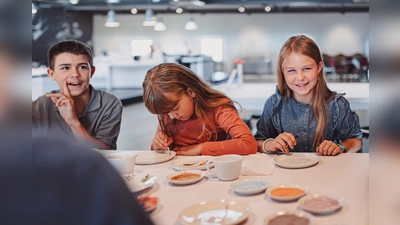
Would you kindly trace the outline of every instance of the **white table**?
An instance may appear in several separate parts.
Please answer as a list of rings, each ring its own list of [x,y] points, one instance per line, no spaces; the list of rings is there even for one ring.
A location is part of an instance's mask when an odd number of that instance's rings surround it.
[[[316,216],[313,225],[331,225],[335,224],[358,225],[368,224],[368,203],[369,183],[368,178],[369,158],[369,154],[363,153],[348,153],[333,157],[323,156],[317,165],[308,168],[298,169],[287,169],[276,166],[272,175],[265,176],[273,185],[282,184],[294,184],[305,185],[309,187],[308,192],[336,196],[340,196],[344,198],[344,204],[341,210],[333,214],[321,216]],[[242,224],[251,225],[263,224],[264,219],[270,214],[284,210],[294,210],[299,209],[297,201],[285,203],[273,201],[264,193],[248,196],[240,196],[234,193],[230,187],[233,181],[227,182],[223,182],[218,180],[215,175],[206,171],[206,175],[204,179],[197,183],[191,185],[181,186],[177,186],[170,184],[166,178],[167,174],[171,173],[176,171],[171,167],[171,161],[185,156],[176,156],[171,160],[163,163],[150,165],[135,165],[135,173],[156,175],[158,179],[156,183],[151,187],[139,193],[159,197],[159,205],[150,215],[155,224],[160,225],[179,225],[178,216],[181,211],[187,207],[203,201],[226,199],[230,199],[243,202],[249,204],[251,208],[251,212],[249,218]],[[102,151],[103,156],[116,151]]]

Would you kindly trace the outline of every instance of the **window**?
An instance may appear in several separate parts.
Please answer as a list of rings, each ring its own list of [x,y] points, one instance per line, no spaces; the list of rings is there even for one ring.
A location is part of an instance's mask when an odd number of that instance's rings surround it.
[[[212,60],[216,62],[222,62],[223,60],[223,40],[220,38],[204,38],[202,39],[201,40],[201,53],[210,57],[212,57]]]
[[[131,44],[132,56],[144,56],[148,55],[151,51],[151,47],[150,47],[153,43],[153,41],[149,39],[140,39],[136,40],[132,40]]]

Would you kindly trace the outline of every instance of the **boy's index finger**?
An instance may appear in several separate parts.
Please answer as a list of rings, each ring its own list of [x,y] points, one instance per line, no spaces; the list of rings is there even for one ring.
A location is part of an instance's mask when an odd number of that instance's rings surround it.
[[[58,98],[62,96],[62,94],[60,93],[48,93],[44,95],[47,97],[57,97]]]
[[[70,97],[70,93],[68,87],[66,79],[63,84],[63,94],[68,97]]]
[[[45,96],[48,97],[57,97],[58,98],[62,96],[63,95],[55,90],[53,90],[49,93],[46,93]]]

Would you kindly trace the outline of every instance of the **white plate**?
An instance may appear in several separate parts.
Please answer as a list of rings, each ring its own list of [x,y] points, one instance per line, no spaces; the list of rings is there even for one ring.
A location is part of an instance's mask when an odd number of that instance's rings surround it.
[[[275,218],[287,215],[288,216],[295,216],[300,218],[298,219],[306,219],[310,222],[306,223],[305,224],[306,225],[310,225],[313,223],[314,217],[309,213],[302,211],[279,211],[279,212],[271,214],[264,219],[264,225],[269,225]],[[293,223],[275,223],[278,224],[304,224],[300,221],[290,221]],[[307,222],[306,220],[305,222]]]
[[[309,194],[299,199],[298,202],[301,208],[310,212],[315,213],[327,213],[332,212],[342,207],[344,200],[342,197],[336,197],[324,195],[316,194]],[[313,205],[307,204],[307,202],[312,200],[316,201]]]
[[[237,193],[246,195],[255,194],[262,192],[267,188],[270,186],[270,182],[264,179],[260,178],[248,177],[250,178],[242,178],[232,183],[231,188]]]
[[[245,203],[237,201],[231,200],[223,200],[204,201],[188,207],[181,211],[178,217],[180,223],[187,225],[213,224],[214,225],[222,224],[227,225],[238,224],[242,222],[248,218],[251,209],[249,205]]]
[[[171,162],[171,166],[176,170],[206,170],[206,166],[205,164],[207,161],[215,158],[214,156],[195,156],[189,157],[191,156],[186,156],[182,158],[179,158]]]
[[[154,151],[145,151],[147,152],[143,152],[137,153],[135,164],[155,164],[167,161],[175,157],[176,153],[177,152],[172,151],[170,152],[171,154],[158,153]]]
[[[167,176],[168,181],[174,184],[179,185],[185,185],[194,183],[199,181],[204,177],[205,173],[204,171],[198,170],[187,170],[185,171],[175,172],[168,175]],[[172,177],[183,174],[185,173],[194,173],[200,175],[200,177],[191,179],[189,180],[172,180]]]
[[[266,191],[266,194],[271,198],[275,200],[282,201],[293,201],[298,199],[306,194],[308,190],[308,187],[300,185],[293,184],[291,185],[277,185],[269,187]],[[271,192],[276,189],[278,189],[279,188],[295,188],[299,189],[303,191],[303,193],[297,195],[285,196],[280,196],[272,195]]]
[[[291,153],[293,154],[285,155],[281,155],[274,158],[274,160],[275,164],[281,167],[288,168],[300,168],[309,167],[318,163],[319,161],[319,156],[314,153]]]
[[[133,174],[135,175],[133,179],[125,182],[129,189],[133,192],[138,192],[143,190],[147,188],[152,186],[157,181],[157,177],[153,175],[148,174],[144,173],[146,174]],[[143,182],[142,180],[148,175],[150,177]]]

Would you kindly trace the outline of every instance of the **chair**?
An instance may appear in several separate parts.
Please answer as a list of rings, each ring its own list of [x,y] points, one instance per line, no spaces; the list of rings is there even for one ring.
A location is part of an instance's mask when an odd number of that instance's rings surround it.
[[[337,75],[336,74],[335,63],[335,59],[332,57],[326,54],[321,55],[323,56],[324,70],[325,74]]]
[[[256,127],[253,127],[253,123],[256,123],[261,116],[262,112],[262,111],[258,112],[253,113],[249,119],[243,119],[243,120],[250,129],[252,131],[253,135],[255,134],[257,130],[256,131]]]
[[[368,143],[366,146],[368,149],[368,150],[364,151],[363,150],[364,146],[365,148],[365,144],[367,140],[368,142],[369,134],[369,126],[363,126],[361,127],[362,135],[363,147],[358,151],[356,152],[358,153],[369,152],[369,145]],[[360,122],[359,119],[359,117],[355,111],[352,111],[352,114],[355,118],[358,123]]]

